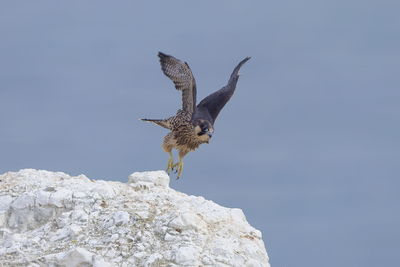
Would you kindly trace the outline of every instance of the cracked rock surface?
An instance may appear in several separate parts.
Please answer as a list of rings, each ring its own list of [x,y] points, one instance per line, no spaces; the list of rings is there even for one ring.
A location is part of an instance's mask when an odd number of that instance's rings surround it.
[[[260,232],[249,225],[241,209],[231,209],[220,206],[201,197],[189,196],[169,188],[169,176],[163,171],[137,172],[130,175],[127,183],[92,180],[83,175],[73,177],[61,172],[52,172],[41,170],[25,169],[17,172],[10,172],[0,175],[0,266],[27,266],[31,267],[46,266],[95,266],[99,267],[114,266],[138,266],[151,267],[162,266],[245,267],[269,267],[268,258]]]

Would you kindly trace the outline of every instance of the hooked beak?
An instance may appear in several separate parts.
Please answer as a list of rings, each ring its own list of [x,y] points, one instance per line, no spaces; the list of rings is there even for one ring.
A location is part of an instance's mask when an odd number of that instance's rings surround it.
[[[211,138],[213,134],[213,132],[208,130],[204,131],[203,131],[199,133],[199,135],[203,135],[206,134]]]

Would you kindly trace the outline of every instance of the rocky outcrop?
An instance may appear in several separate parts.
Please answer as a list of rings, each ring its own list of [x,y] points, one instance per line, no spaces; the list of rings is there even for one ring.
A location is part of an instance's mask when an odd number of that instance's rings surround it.
[[[150,266],[236,266],[269,267],[268,257],[259,231],[249,225],[241,209],[231,209],[222,207],[201,197],[189,196],[169,188],[169,177],[164,171],[133,173],[127,183],[92,180],[83,175],[72,177],[64,173],[29,169],[16,172],[10,172],[0,175],[0,266],[99,266]]]

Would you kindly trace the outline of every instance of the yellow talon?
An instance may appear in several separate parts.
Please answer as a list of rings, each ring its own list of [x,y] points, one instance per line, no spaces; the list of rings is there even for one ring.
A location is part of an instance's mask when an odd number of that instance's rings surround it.
[[[173,160],[173,156],[172,152],[169,152],[169,156],[170,155],[168,160],[166,172],[169,174],[174,168],[175,164],[174,166]]]
[[[184,164],[181,158],[179,161],[179,162],[173,165],[173,170],[176,166],[177,168],[176,170],[177,174],[177,179],[179,179],[182,173]]]

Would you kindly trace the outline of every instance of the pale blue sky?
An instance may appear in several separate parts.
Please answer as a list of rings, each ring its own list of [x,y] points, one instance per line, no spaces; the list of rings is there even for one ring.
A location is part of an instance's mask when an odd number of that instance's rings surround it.
[[[182,180],[171,182],[171,187],[189,194],[201,195],[225,206],[242,208],[251,224],[262,231],[273,267],[399,266],[400,222],[399,204],[400,172],[399,159],[400,137],[400,25],[398,1],[287,1],[148,1],[144,2],[122,1],[2,1],[0,5],[0,173],[23,168],[31,168],[61,171],[74,175],[83,173],[91,178],[124,181],[131,172],[164,169],[168,156],[159,147],[166,130],[137,120],[142,117],[159,118],[173,115],[180,104],[180,96],[171,83],[161,72],[156,54],[159,50],[189,62],[197,81],[199,100],[225,84],[234,66],[245,56],[253,57],[242,69],[235,95],[221,113],[215,125],[215,134],[210,144],[187,156]]]

